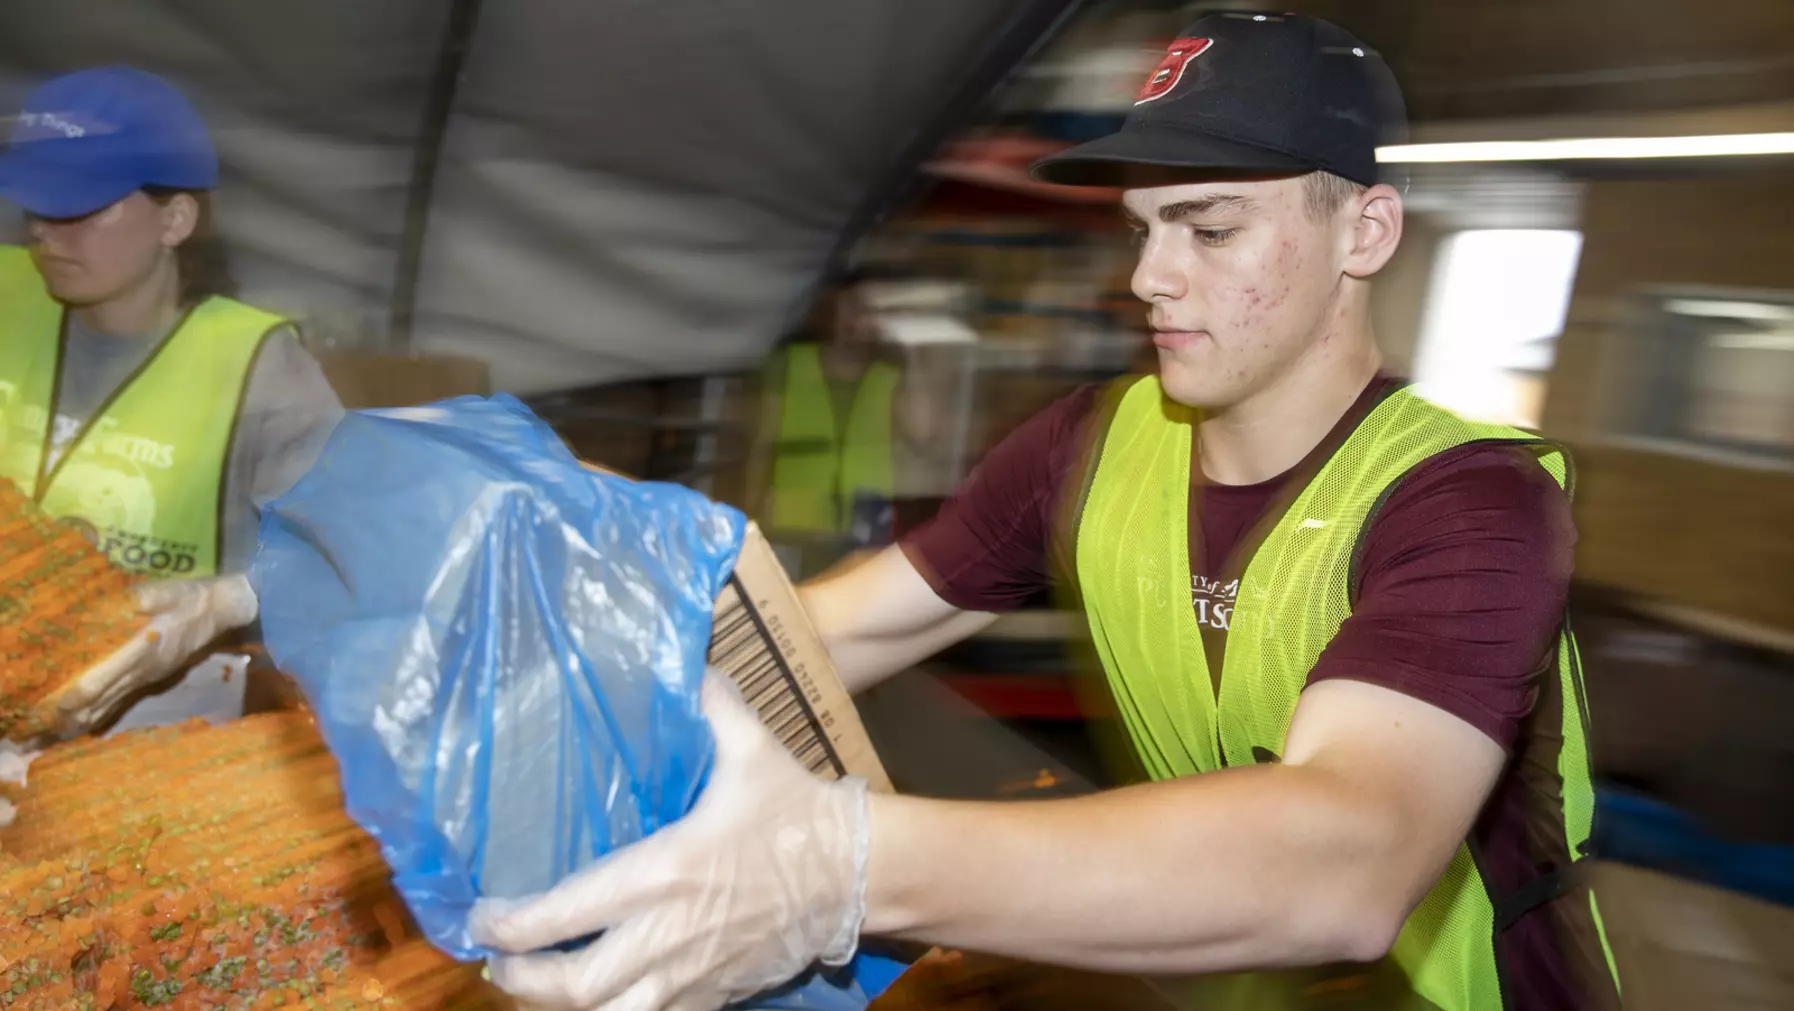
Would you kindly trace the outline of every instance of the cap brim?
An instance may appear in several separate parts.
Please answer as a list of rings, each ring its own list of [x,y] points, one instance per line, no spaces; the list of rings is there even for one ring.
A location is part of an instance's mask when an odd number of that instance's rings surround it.
[[[1230,175],[1251,176],[1293,175],[1313,171],[1315,165],[1292,156],[1190,131],[1129,123],[1118,132],[1069,149],[1036,162],[1030,169],[1030,176],[1039,182],[1073,186],[1125,187],[1140,176],[1140,169],[1155,168],[1204,179]]]
[[[22,155],[16,149],[0,153],[0,196],[17,204],[32,214],[46,218],[78,218],[97,212],[126,197],[141,186],[140,181],[120,177],[100,175]]]

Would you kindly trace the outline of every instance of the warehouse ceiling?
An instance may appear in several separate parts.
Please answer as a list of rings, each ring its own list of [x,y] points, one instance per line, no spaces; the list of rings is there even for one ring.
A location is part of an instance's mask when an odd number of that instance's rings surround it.
[[[1286,0],[1274,6],[1336,19],[1384,52],[1404,86],[1413,118],[1422,121],[1650,111],[1764,102],[1794,98],[1794,0],[1365,0]]]
[[[1310,0],[1105,0],[1089,5],[1085,23],[1078,26],[1083,37],[1102,36],[1105,21],[1124,35],[1168,37],[1204,9],[1294,11],[1336,20],[1384,52],[1404,85],[1415,120],[1427,121],[1646,111],[1745,104],[1794,98],[1794,0]]]
[[[1078,53],[1138,48],[1149,69],[1153,52],[1204,10],[1296,11],[1335,20],[1383,52],[1402,83],[1417,141],[1518,139],[1585,135],[1664,135],[1794,129],[1794,0],[1269,0],[1105,0],[1093,3],[1047,55],[1030,85],[1050,93],[1052,77],[1085,73],[1094,83],[1059,92],[1118,115],[1126,109],[1138,71],[1127,72],[1125,63],[1078,67]],[[1446,165],[1415,171],[1409,205],[1460,227],[1570,227],[1577,217],[1579,187],[1571,177],[1639,171],[1636,166],[1510,166]],[[1681,164],[1677,173],[1719,168]],[[1114,92],[1108,102],[1090,100],[1091,94]],[[1123,69],[1113,80],[1104,76],[1110,65]],[[1033,96],[1022,95],[1014,104],[1023,110]]]
[[[499,384],[518,391],[749,367],[798,315],[813,285],[955,117],[963,117],[1075,0],[660,0],[656,3],[447,0],[318,0],[290,4],[233,0],[5,0],[0,3],[0,105],[15,107],[27,86],[49,73],[102,62],[130,62],[168,75],[192,92],[215,131],[226,165],[222,221],[251,296],[346,341],[475,355],[495,362]],[[1214,6],[1299,10],[1337,19],[1386,52],[1404,84],[1415,120],[1441,126],[1495,118],[1634,113],[1794,98],[1794,0],[1227,0]],[[1098,1],[1064,46],[1125,20],[1127,47],[1167,38],[1194,4]],[[1522,177],[1499,187],[1528,201],[1540,182]]]
[[[36,81],[75,68],[122,62],[164,75],[188,92],[209,124],[224,164],[218,221],[250,300],[302,319],[309,335],[399,350],[467,354],[491,361],[498,385],[515,392],[752,367],[798,315],[817,281],[940,140],[1075,6],[1075,0],[566,0],[0,0],[0,117],[9,116]]]

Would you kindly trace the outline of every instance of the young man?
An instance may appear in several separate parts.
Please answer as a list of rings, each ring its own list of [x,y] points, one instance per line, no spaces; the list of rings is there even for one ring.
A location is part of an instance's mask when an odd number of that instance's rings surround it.
[[[1615,997],[1592,895],[1573,878],[1593,818],[1580,681],[1563,619],[1572,540],[1562,452],[1521,432],[1465,422],[1420,400],[1383,373],[1369,322],[1370,280],[1394,253],[1403,229],[1401,193],[1378,182],[1375,147],[1401,130],[1400,92],[1377,54],[1335,26],[1295,15],[1207,16],[1173,44],[1120,132],[1045,162],[1037,172],[1055,182],[1120,182],[1143,244],[1133,290],[1148,305],[1160,366],[1157,376],[1073,395],[1031,421],[994,452],[935,524],[902,548],[806,588],[806,603],[848,681],[861,689],[981,627],[1064,571],[1079,595],[1120,714],[1151,783],[1071,801],[969,805],[880,795],[808,779],[722,686],[706,697],[720,747],[713,783],[688,819],[520,909],[483,912],[479,929],[504,951],[527,952],[606,929],[604,938],[580,952],[501,959],[494,978],[532,1002],[561,1007],[709,1008],[849,954],[862,932],[1098,969],[1159,975],[1211,974],[1192,986],[1193,1007],[1281,1007],[1357,991],[1360,1006],[1469,1009],[1602,1007]],[[1325,966],[1356,962],[1376,968],[1338,977]]]

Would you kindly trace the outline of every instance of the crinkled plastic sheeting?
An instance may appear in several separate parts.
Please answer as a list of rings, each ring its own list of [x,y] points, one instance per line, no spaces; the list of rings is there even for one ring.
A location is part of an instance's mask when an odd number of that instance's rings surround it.
[[[633,481],[589,471],[518,400],[462,397],[425,408],[353,412],[338,426],[317,462],[290,492],[267,506],[251,575],[261,602],[264,636],[275,663],[298,679],[341,766],[349,814],[378,840],[402,896],[432,943],[461,959],[485,956],[466,931],[466,914],[479,897],[515,898],[540,892],[613,850],[644,837],[689,811],[707,777],[713,743],[698,706],[715,598],[732,571],[746,528],[742,514],[678,486]],[[761,1008],[857,1009],[889,983],[899,965],[863,957],[843,975],[810,978],[752,1003]]]

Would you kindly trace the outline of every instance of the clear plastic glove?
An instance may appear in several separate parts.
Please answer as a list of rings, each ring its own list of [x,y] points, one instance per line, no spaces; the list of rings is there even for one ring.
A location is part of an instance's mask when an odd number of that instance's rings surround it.
[[[29,765],[42,752],[27,749],[11,741],[0,741],[0,784],[26,786]],[[13,804],[4,797],[0,797],[0,828],[9,827],[15,819],[16,810]]]
[[[145,628],[112,655],[91,668],[57,698],[58,724],[65,735],[83,733],[105,720],[136,692],[169,676],[220,635],[254,622],[258,612],[257,600],[245,576],[239,574],[191,580],[174,580],[146,584],[137,590],[139,611],[151,618]]]
[[[823,781],[807,771],[766,731],[730,681],[713,671],[703,686],[702,705],[717,742],[712,776],[694,808],[678,822],[575,875],[544,895],[519,902],[488,901],[475,909],[469,925],[480,944],[513,955],[492,960],[492,981],[532,1007],[626,1011],[709,1011],[783,984],[818,962],[841,966],[854,955],[863,918],[869,824],[864,780]],[[575,952],[539,951],[601,932],[604,936]]]

